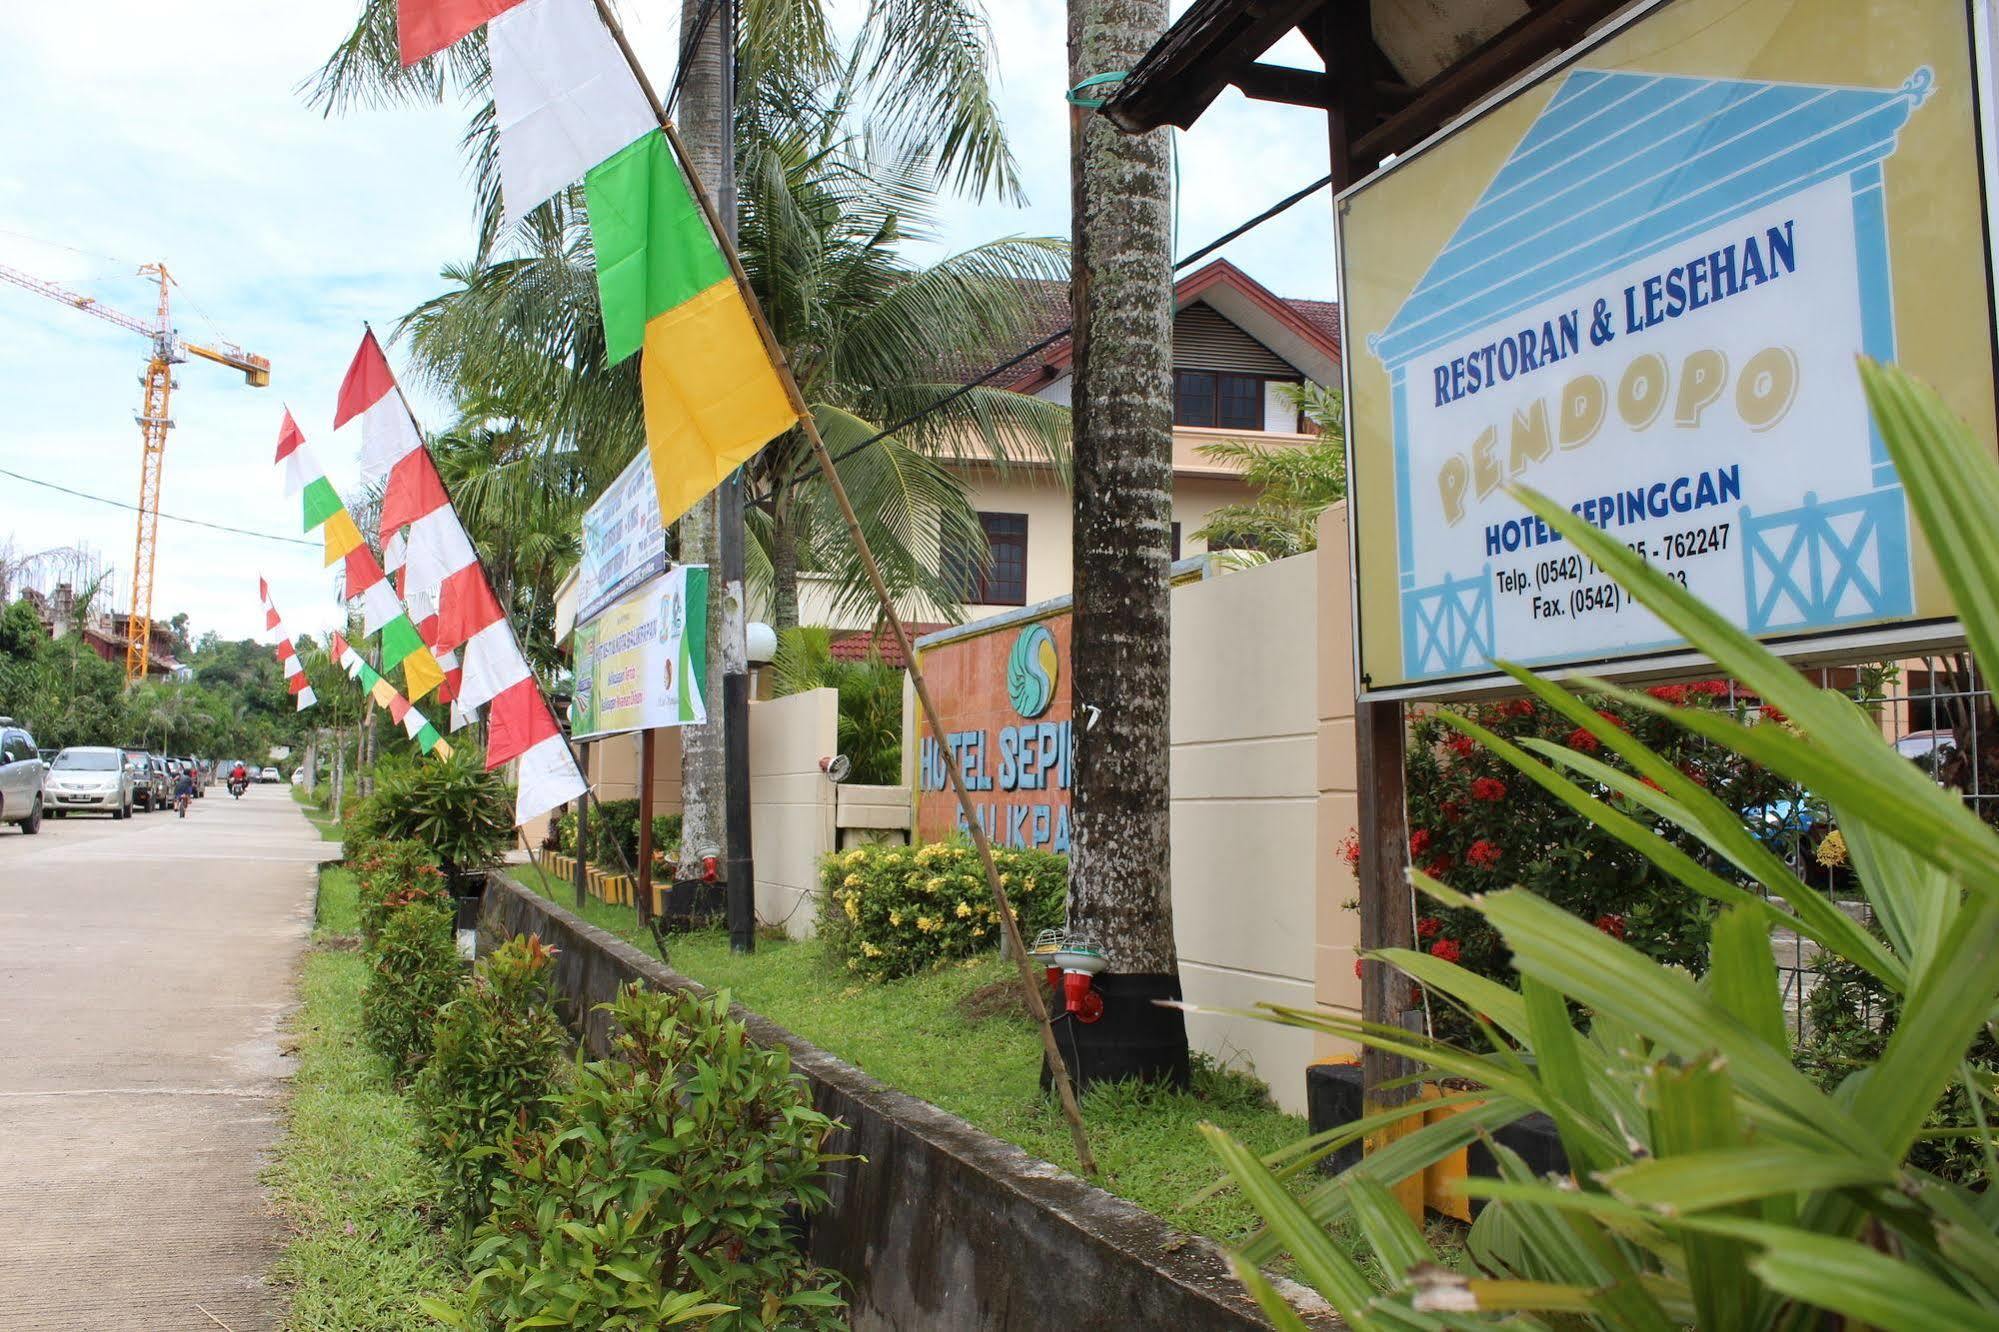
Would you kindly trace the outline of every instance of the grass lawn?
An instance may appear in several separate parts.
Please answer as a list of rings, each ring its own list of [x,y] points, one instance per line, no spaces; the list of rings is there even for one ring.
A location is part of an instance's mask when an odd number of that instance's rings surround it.
[[[293,798],[303,809],[308,819],[319,831],[323,840],[336,841],[341,839],[341,826],[314,797],[307,794],[301,786],[291,786],[291,793]]]
[[[976,959],[891,983],[863,983],[836,969],[817,942],[762,941],[749,958],[732,954],[722,932],[703,932],[669,941],[669,964],[854,1065],[1044,1159],[1074,1170],[1076,1161],[1059,1107],[1039,1095],[1040,1040],[1032,1024],[1010,1007],[993,1017],[969,1017],[962,1007],[972,994],[1017,977],[1014,966],[995,957]],[[1186,1201],[1222,1173],[1196,1126],[1203,1120],[1216,1124],[1259,1153],[1268,1153],[1306,1134],[1306,1121],[1275,1109],[1257,1081],[1207,1068],[1198,1073],[1191,1094],[1118,1087],[1095,1090],[1083,1099],[1084,1118],[1105,1188],[1160,1215],[1178,1228],[1229,1241],[1242,1239],[1257,1225],[1254,1211],[1234,1192],[1188,1208]],[[638,931],[631,909],[590,900],[583,915],[653,953],[652,940]],[[516,877],[566,906],[574,906],[573,885],[519,865]]]
[[[464,1280],[448,1236],[436,1229],[429,1208],[433,1175],[416,1146],[417,1123],[409,1103],[391,1087],[376,1057],[361,1041],[360,1005],[367,967],[358,950],[323,947],[328,937],[352,931],[355,896],[352,875],[329,869],[323,878],[315,932],[323,944],[308,953],[300,981],[301,1006],[289,1025],[299,1060],[285,1131],[265,1178],[292,1237],[270,1275],[292,1292],[286,1328],[294,1332],[349,1332],[364,1328],[389,1332],[438,1326],[415,1303],[420,1295],[452,1299]]]

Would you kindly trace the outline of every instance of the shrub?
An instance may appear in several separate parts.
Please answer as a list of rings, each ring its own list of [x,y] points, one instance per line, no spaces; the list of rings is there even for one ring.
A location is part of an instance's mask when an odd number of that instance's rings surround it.
[[[1715,904],[1547,790],[1431,712],[1413,722],[1406,768],[1411,863],[1467,893],[1522,887],[1656,959],[1703,973]],[[1768,828],[1766,839],[1781,856],[1808,869],[1814,886],[1836,890],[1843,877],[1813,863],[1808,841],[1823,834],[1825,810],[1812,807],[1800,786],[1636,703],[1601,697],[1591,704],[1595,716],[1657,755],[1732,811],[1813,809],[1814,830]],[[1633,766],[1563,713],[1529,698],[1465,706],[1459,713],[1510,744],[1568,747],[1620,773],[1632,774]],[[1418,920],[1418,946],[1503,984],[1517,984],[1502,935],[1475,910],[1432,904]],[[1660,703],[1755,724],[1778,724],[1747,705],[1722,681],[1652,687],[1644,692],[1645,704]],[[1696,834],[1666,827],[1660,833],[1703,868],[1740,882],[1747,880]],[[1438,1034],[1474,1043],[1481,1038],[1476,1023],[1454,1010],[1432,1011]],[[1880,673],[1862,671],[1855,693],[1877,697]],[[1618,808],[1641,812],[1635,804],[1617,796]]]
[[[626,864],[636,870],[638,854],[638,799],[598,801],[593,807],[589,829],[588,861],[614,873]],[[682,840],[683,817],[678,812],[653,816],[653,842],[656,855],[663,852],[671,859]],[[576,821],[573,814],[563,817],[562,835],[565,848],[576,845]]]
[[[430,1056],[437,1016],[462,983],[462,968],[456,949],[453,911],[447,899],[441,902],[430,896],[413,896],[401,901],[392,895],[389,911],[369,952],[370,975],[363,997],[363,1028],[370,1045],[386,1059],[399,1083],[419,1071]]]
[[[497,863],[514,838],[512,797],[500,773],[485,770],[483,758],[469,743],[444,760],[434,756],[406,765],[386,765],[378,771],[377,788],[365,803],[364,823],[371,834],[386,840],[415,840],[432,850],[449,878]]]
[[[364,943],[373,944],[387,915],[396,907],[419,898],[448,902],[449,894],[434,856],[420,843],[408,841],[378,841],[367,844],[358,859],[349,859],[356,875],[358,894],[358,918]]]
[[[848,780],[858,784],[891,785],[902,781],[902,757],[904,670],[883,663],[877,654],[857,662],[833,657],[831,631],[822,627],[794,627],[781,633],[773,665],[776,694],[783,696],[823,687],[834,688],[838,695],[836,743],[852,764]]]
[[[1596,712],[1597,700],[1506,667],[1543,705],[1564,713],[1595,745],[1520,747],[1465,716],[1447,723],[1696,890],[1717,900],[1707,976],[1696,980],[1519,887],[1468,896],[1418,871],[1415,886],[1454,909],[1474,911],[1501,934],[1521,981],[1519,994],[1425,951],[1390,949],[1368,955],[1481,1018],[1500,1051],[1487,1055],[1347,1014],[1285,1010],[1282,1020],[1413,1059],[1427,1076],[1465,1080],[1470,1090],[1427,1105],[1458,1111],[1396,1136],[1382,1132],[1405,1107],[1280,1154],[1287,1174],[1370,1133],[1394,1138],[1330,1184],[1295,1198],[1253,1153],[1215,1132],[1209,1136],[1269,1226],[1238,1255],[1237,1271],[1267,1309],[1278,1299],[1255,1265],[1289,1248],[1299,1271],[1355,1327],[1662,1328],[1989,1327],[1999,1300],[1992,1195],[1932,1172],[1923,1162],[1940,1098],[1961,1087],[1976,1125],[1955,1139],[1990,1164],[1997,1156],[1987,1077],[1975,1070],[1999,996],[1999,833],[1885,741],[1877,719],[1838,694],[1818,689],[1619,541],[1542,496],[1522,501],[1699,652],[1723,664],[1790,719],[1784,726],[1753,725],[1631,691],[1592,685],[1824,795],[1836,812],[1857,883],[1882,930],[1872,934],[1803,882],[1721,800]],[[1998,469],[1985,443],[1899,372],[1862,361],[1861,374],[1881,432],[1977,656],[1999,662]],[[1849,1032],[1841,1055],[1856,1067],[1829,1092],[1796,1067],[1770,934],[1787,928],[1880,985],[1895,1021],[1879,1048]],[[1468,1181],[1467,1192],[1489,1198],[1453,1271],[1396,1205],[1389,1188],[1484,1135],[1502,1179]],[[1490,1132],[1531,1112],[1550,1117],[1572,1170],[1542,1177]],[[1702,837],[1769,896],[1749,892],[1678,854],[1676,836]],[[1332,1241],[1328,1228],[1347,1217],[1360,1235],[1372,1273]],[[1637,775],[1598,765],[1593,750],[1615,751]]]
[[[826,856],[821,863],[820,930],[830,952],[850,969],[874,980],[908,975],[946,959],[967,957],[995,947],[1003,932],[976,852],[967,842],[951,841],[918,846],[869,845]],[[1039,850],[995,850],[994,856],[1024,936],[1029,942],[1041,930],[1060,926],[1065,919],[1068,864],[1065,856]]]
[[[508,1136],[536,1130],[550,1122],[549,1098],[568,1040],[549,1003],[548,986],[555,952],[532,935],[512,939],[478,963],[473,981],[440,1009],[435,1025],[432,1054],[414,1084],[414,1098],[424,1126],[423,1146],[445,1177],[447,1191],[464,1225],[470,1226],[489,1211],[493,1180],[503,1168],[497,1149]]]
[[[726,998],[650,992],[631,985],[609,1007],[617,1028],[612,1058],[584,1064],[557,1101],[551,1128],[515,1135],[505,1148],[506,1172],[494,1181],[494,1211],[475,1231],[469,1262],[473,1272],[465,1309],[430,1309],[458,1327],[515,1327],[534,1317],[553,1327],[648,1328],[711,1314],[716,1332],[841,1327],[838,1278],[804,1260],[784,1227],[786,1209],[822,1206],[821,1175],[834,1158],[822,1151],[835,1122],[815,1111],[784,1050],[757,1047],[727,1011]]]

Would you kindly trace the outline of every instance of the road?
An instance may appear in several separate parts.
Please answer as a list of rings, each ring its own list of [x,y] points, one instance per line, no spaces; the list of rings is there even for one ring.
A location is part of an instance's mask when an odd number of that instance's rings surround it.
[[[309,933],[316,862],[332,853],[281,786],[255,786],[236,802],[219,783],[180,820],[169,810],[118,822],[90,815],[45,820],[38,837],[0,827],[0,1329],[127,1329],[157,1331],[273,1328],[282,1312],[282,1297],[263,1283],[281,1236],[257,1177],[277,1136],[288,1061],[280,1050],[279,1022],[294,999],[296,970]]]

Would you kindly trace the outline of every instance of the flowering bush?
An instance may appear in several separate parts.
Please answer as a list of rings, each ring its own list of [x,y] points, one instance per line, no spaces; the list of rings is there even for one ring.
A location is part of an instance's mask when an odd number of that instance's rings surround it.
[[[1411,863],[1462,892],[1489,892],[1520,885],[1660,961],[1703,972],[1713,905],[1432,714],[1414,720],[1406,764]],[[1668,722],[1634,707],[1612,704],[1599,714],[1642,741],[1738,811],[1796,800],[1797,788]],[[1418,919],[1418,946],[1433,955],[1511,985],[1514,981],[1510,955],[1497,933],[1476,910],[1437,908]],[[1465,707],[1477,723],[1514,742],[1538,739],[1565,746],[1621,769],[1627,766],[1571,721],[1525,698]],[[1731,691],[1723,681],[1653,687],[1652,696],[1682,706],[1727,710]],[[1479,1040],[1475,1024],[1446,1005],[1431,1005],[1438,1036],[1464,1043]],[[1694,837],[1666,826],[1660,829],[1703,865],[1732,878],[1731,870]],[[1612,796],[1619,808],[1649,824],[1658,822],[1632,802]]]
[[[371,840],[348,858],[357,880],[358,918],[364,942],[372,946],[386,918],[395,908],[420,899],[448,900],[449,894],[444,878],[435,858],[424,844],[409,840]]]
[[[848,969],[875,980],[907,975],[945,959],[966,957],[995,947],[1003,932],[978,856],[969,844],[952,840],[913,848],[890,845],[863,846],[824,857],[821,867],[820,934]],[[1065,916],[1068,863],[1065,856],[1039,850],[995,850],[994,855],[1023,935],[1030,943],[1037,931],[1062,925]]]

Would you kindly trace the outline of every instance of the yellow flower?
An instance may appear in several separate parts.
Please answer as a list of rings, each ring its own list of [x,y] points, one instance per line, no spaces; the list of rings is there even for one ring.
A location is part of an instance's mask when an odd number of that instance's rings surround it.
[[[1845,865],[1848,861],[1848,852],[1841,830],[1835,829],[1829,832],[1816,851],[1816,858],[1821,867],[1834,868]]]
[[[1004,872],[998,875],[998,881],[1002,887],[1007,887],[1012,885],[1012,874]]]
[[[998,913],[996,909],[989,909],[986,914],[987,918],[990,923],[998,923],[999,919]]]
[[[891,926],[899,926],[902,922],[902,917],[900,911],[891,911],[889,919]]]
[[[973,909],[968,902],[960,901],[957,906],[955,912],[956,916],[961,919],[970,917],[973,913]]]
[[[934,931],[938,926],[938,922],[927,916],[919,916],[915,922],[920,931],[926,933]]]
[[[867,858],[867,852],[862,848],[856,848],[843,855],[840,862],[843,867],[851,869],[864,864]]]
[[[871,943],[863,941],[862,946],[862,950],[865,956],[872,958],[881,956],[881,950],[876,946]]]
[[[843,905],[845,913],[851,922],[859,922],[858,897],[850,895],[843,899]]]
[[[845,876],[843,882],[843,886],[850,888],[857,888],[861,887],[863,882],[858,874],[850,873]]]
[[[944,879],[940,876],[932,876],[925,883],[924,888],[927,893],[934,895],[941,891],[944,885]]]
[[[970,932],[973,938],[983,937],[986,932],[984,926],[974,926]]]
[[[846,965],[849,970],[859,970],[860,966],[859,959],[849,958]]]

